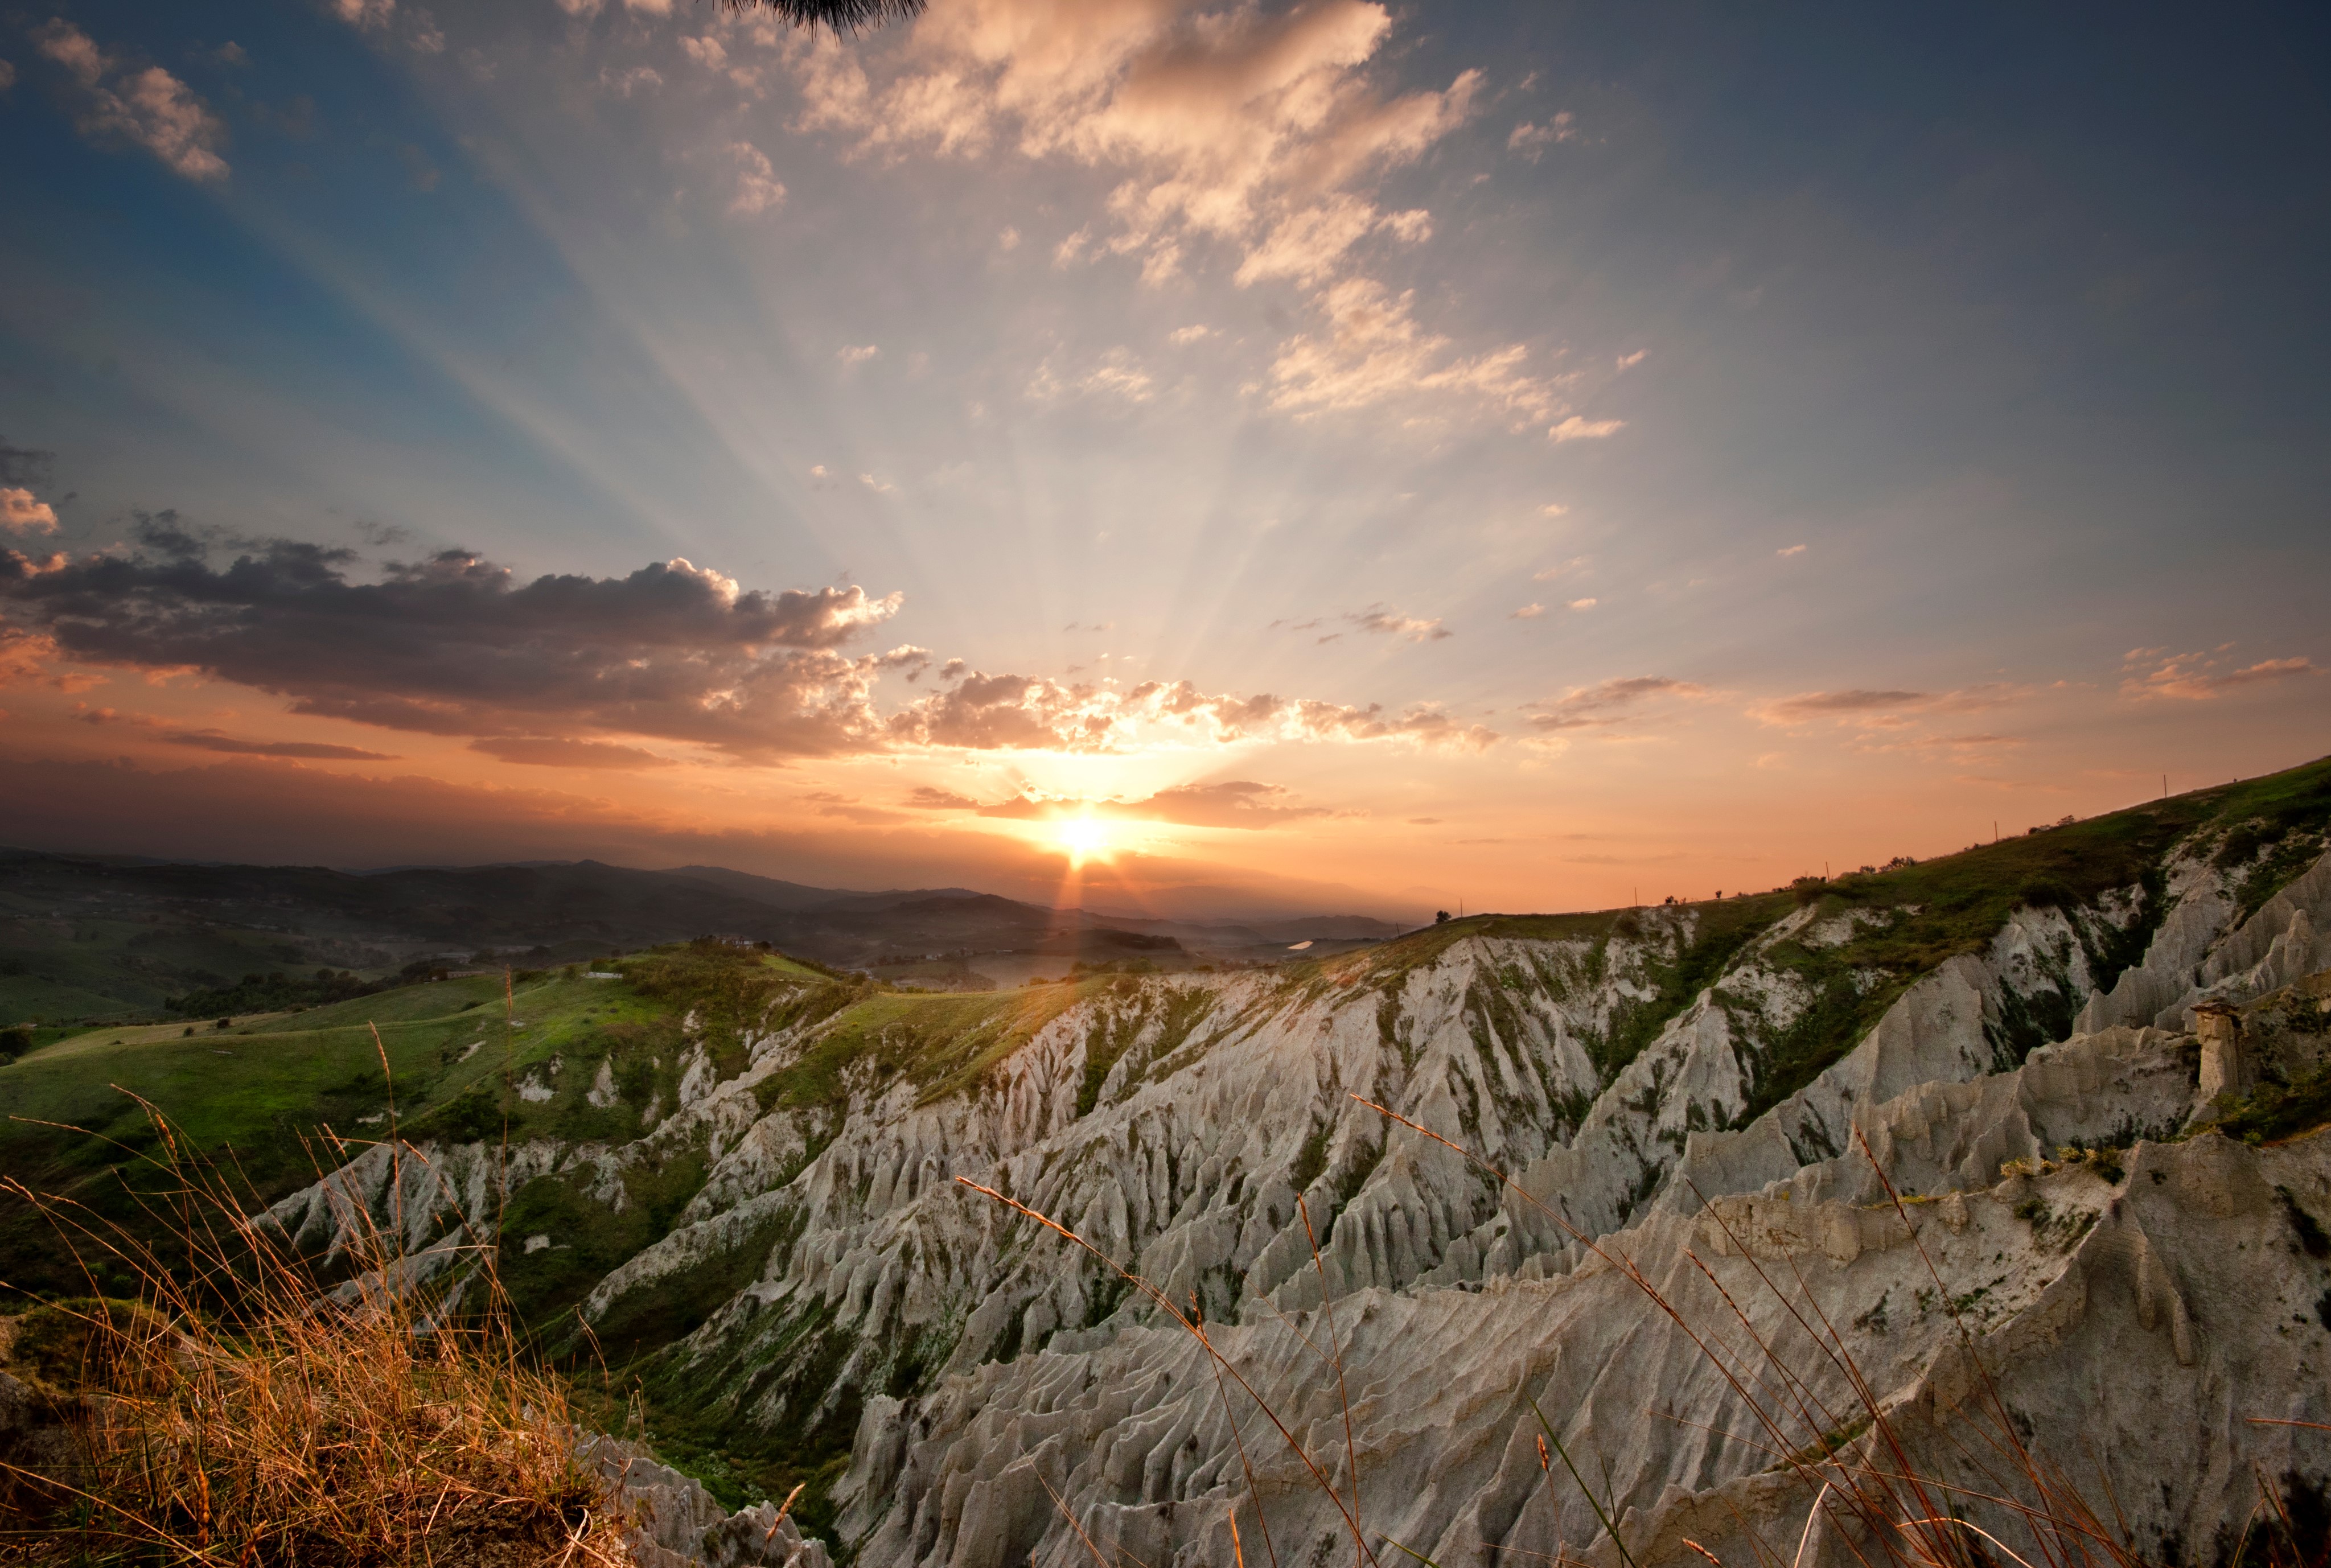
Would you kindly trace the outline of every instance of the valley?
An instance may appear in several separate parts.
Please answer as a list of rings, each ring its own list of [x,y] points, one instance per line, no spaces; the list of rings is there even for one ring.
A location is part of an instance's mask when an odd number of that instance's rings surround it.
[[[542,1355],[637,1390],[652,1448],[731,1507],[804,1487],[794,1516],[841,1559],[892,1565],[1075,1562],[1089,1536],[1140,1561],[1229,1560],[1228,1520],[1287,1559],[1349,1549],[1353,1520],[1441,1563],[1613,1549],[1596,1499],[1540,1468],[1530,1400],[1598,1477],[1626,1540],[1695,1540],[1733,1562],[1806,1531],[1816,1498],[1768,1449],[1874,1441],[1851,1419],[1864,1373],[1937,1473],[1965,1466],[1965,1366],[1982,1365],[2033,1433],[2069,1445],[2103,1358],[2123,1373],[2114,1399],[2162,1404],[2229,1457],[2195,1477],[2132,1414],[2108,1463],[2148,1541],[2212,1542],[2238,1528],[2254,1470],[2316,1487],[2324,1463],[2302,1429],[2243,1423],[2324,1421],[2331,1274],[2306,1240],[2331,1222],[2323,999],[2331,995],[2331,762],[1915,863],[1721,901],[1569,915],[1483,915],[1270,967],[1106,973],[976,992],[918,993],[740,932],[500,974],[459,975],[220,1028],[84,1031],[0,1069],[12,1110],[113,1139],[9,1123],[0,1163],[31,1184],[121,1213],[146,1123],[123,1089],[158,1104],[199,1147],[235,1150],[272,1225],[328,1267],[358,1216],[401,1235],[405,1269],[461,1298],[481,1232]],[[1765,1436],[1735,1371],[1695,1345],[1734,1319],[1807,1382]],[[0,1221],[0,1277],[60,1292],[75,1283],[21,1207]],[[2210,1003],[2248,1045],[2224,1101],[2199,1089]]]

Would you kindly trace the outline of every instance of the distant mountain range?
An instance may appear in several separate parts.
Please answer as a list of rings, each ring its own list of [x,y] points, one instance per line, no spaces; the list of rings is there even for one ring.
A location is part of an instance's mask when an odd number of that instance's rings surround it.
[[[708,865],[642,871],[589,860],[354,872],[315,867],[219,865],[0,849],[0,1024],[148,1012],[171,996],[271,972],[332,967],[380,974],[427,957],[553,965],[711,934],[766,942],[823,963],[872,970],[899,969],[936,985],[985,985],[966,963],[980,955],[1023,955],[1054,967],[1144,959],[1161,968],[1275,959],[1299,941],[1337,949],[1396,935],[1403,927],[1359,915],[1237,923],[1149,920],[1048,908],[960,888],[865,891],[816,888]]]

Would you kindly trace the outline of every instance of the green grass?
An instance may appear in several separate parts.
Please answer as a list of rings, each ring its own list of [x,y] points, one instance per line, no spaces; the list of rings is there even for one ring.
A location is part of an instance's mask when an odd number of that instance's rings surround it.
[[[189,921],[90,917],[43,899],[10,892],[0,883],[0,1025],[36,1019],[52,1022],[99,1015],[159,1012],[166,999],[200,987],[224,984],[246,974],[314,968],[320,961],[314,945],[281,933],[215,926]]]
[[[627,1018],[661,1016],[654,1005],[606,984],[544,977],[516,993],[517,1017],[528,1026],[505,1033],[501,980],[480,976],[406,987],[327,1008],[248,1021],[225,1032],[204,1025],[187,1038],[184,1024],[90,1030],[45,1045],[0,1070],[0,1100],[13,1119],[0,1125],[0,1166],[36,1189],[60,1193],[119,1218],[134,1218],[128,1188],[149,1174],[138,1157],[153,1147],[153,1134],[130,1094],[156,1104],[196,1149],[232,1155],[264,1200],[314,1180],[325,1127],[354,1140],[383,1135],[392,1091],[380,1060],[385,1050],[397,1111],[408,1135],[423,1138],[444,1121],[447,1110],[482,1094],[495,1107],[514,1101],[505,1078],[520,1079],[578,1036]],[[20,1204],[0,1202],[0,1279],[27,1289],[65,1288],[71,1267]]]

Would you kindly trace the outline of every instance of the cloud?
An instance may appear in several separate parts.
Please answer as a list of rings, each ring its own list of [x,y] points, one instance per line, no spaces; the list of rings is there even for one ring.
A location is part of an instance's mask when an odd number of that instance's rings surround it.
[[[0,488],[0,528],[19,532],[54,532],[57,527],[57,518],[52,507],[37,500],[31,489],[20,487]]]
[[[1927,694],[1913,691],[1858,689],[1815,691],[1777,700],[1766,708],[1776,716],[1795,718],[1810,718],[1922,706],[1928,700]]]
[[[930,13],[902,46],[878,55],[821,33],[790,42],[788,53],[805,100],[800,126],[850,136],[859,152],[891,157],[923,148],[945,157],[978,157],[1001,142],[1028,159],[1056,158],[1121,175],[1107,207],[1113,232],[1089,245],[1091,253],[1178,261],[1191,247],[1219,242],[1240,255],[1244,278],[1296,275],[1332,258],[1382,222],[1368,189],[1387,169],[1412,162],[1470,118],[1481,76],[1466,71],[1447,88],[1387,98],[1373,86],[1371,66],[1393,28],[1388,9],[1372,0],[1320,0],[1273,14],[1251,7],[1210,10],[1202,0],[971,0]]]
[[[1041,678],[967,670],[951,660],[939,678],[952,685],[901,708],[888,720],[890,736],[902,744],[975,750],[1040,749],[1097,753],[1126,750],[1153,740],[1223,745],[1244,741],[1365,743],[1395,742],[1460,750],[1484,750],[1502,737],[1486,727],[1461,723],[1433,704],[1419,704],[1394,714],[1377,703],[1361,707],[1268,695],[1207,694],[1188,681],[1145,681],[1127,691],[1107,685],[1066,685]]]
[[[1549,428],[1548,434],[1557,444],[1577,440],[1604,439],[1623,428],[1625,422],[1615,419],[1590,421],[1573,413]]]
[[[1567,602],[1567,608],[1575,612],[1586,612],[1594,610],[1599,604],[1599,599],[1593,597],[1584,597]]]
[[[743,755],[817,755],[861,747],[878,729],[869,694],[879,671],[928,662],[919,649],[849,659],[839,649],[898,611],[900,596],[871,597],[858,587],[765,593],[679,558],[614,578],[547,575],[521,584],[508,569],[464,550],[385,567],[376,582],[357,580],[354,552],[282,539],[248,541],[230,565],[213,566],[208,544],[165,516],[147,519],[137,548],[43,561],[0,549],[0,619],[54,643],[58,656],[88,665],[200,672],[292,698],[294,710],[421,732],[482,736],[602,731],[699,743]]]
[[[1561,110],[1544,125],[1524,122],[1516,125],[1507,140],[1508,150],[1526,156],[1532,163],[1536,163],[1548,146],[1576,139],[1577,135],[1573,112]]]
[[[871,344],[861,346],[846,346],[837,351],[836,358],[844,364],[854,365],[865,363],[878,356],[880,351],[879,346]]]
[[[1154,380],[1128,348],[1120,346],[1110,348],[1081,374],[1065,371],[1058,350],[1040,364],[1026,390],[1030,399],[1045,403],[1058,403],[1073,393],[1088,399],[1112,399],[1136,404],[1147,402],[1153,394]]]
[[[903,804],[919,810],[977,810],[981,803],[971,797],[932,786],[921,785],[913,790]]]
[[[125,71],[84,33],[60,18],[53,18],[33,33],[40,52],[67,70],[80,90],[81,108],[75,123],[82,135],[97,141],[116,136],[145,147],[176,173],[196,181],[224,179],[231,170],[218,150],[225,141],[225,127],[186,84],[159,66]]]
[[[1708,696],[1705,687],[1658,675],[1611,679],[1592,687],[1574,688],[1559,698],[1537,700],[1522,705],[1532,714],[1529,722],[1543,732],[1612,727],[1639,717],[1647,705],[1663,698],[1695,699]]]
[[[1384,207],[1381,188],[1392,171],[1415,162],[1472,118],[1484,77],[1468,69],[1441,88],[1393,94],[1384,59],[1394,29],[1392,9],[1375,0],[1314,0],[1280,10],[1199,0],[961,0],[873,49],[816,32],[793,35],[785,47],[804,105],[794,127],[846,137],[852,157],[980,158],[996,150],[1102,170],[1114,181],[1101,212],[1058,242],[1051,254],[1058,268],[1125,261],[1153,286],[1187,271],[1224,268],[1242,288],[1280,280],[1318,292],[1330,328],[1286,343],[1269,385],[1273,406],[1299,414],[1365,407],[1397,392],[1485,402],[1525,425],[1565,414],[1548,383],[1521,372],[1522,345],[1469,354],[1408,321],[1410,300],[1357,275],[1376,248],[1426,242],[1434,228],[1429,210]],[[1370,313],[1362,299],[1327,296],[1341,283],[1356,283],[1397,309]]]
[[[1425,619],[1403,615],[1379,604],[1362,611],[1346,613],[1343,618],[1362,631],[1419,641],[1442,640],[1453,635],[1438,618]]]
[[[2123,697],[2138,700],[2209,701],[2234,691],[2320,674],[2321,670],[2304,656],[2268,660],[2234,669],[2222,669],[2231,644],[2209,653],[2194,652],[2166,654],[2160,649],[2133,649],[2125,660],[2120,691]]]
[[[1649,349],[1641,349],[1620,356],[1614,361],[1617,371],[1623,372],[1644,361],[1648,356]]]
[[[1048,820],[1065,815],[1089,815],[1106,819],[1158,822],[1187,826],[1256,830],[1334,814],[1326,807],[1292,804],[1293,796],[1284,787],[1249,781],[1232,781],[1216,784],[1174,786],[1140,800],[1089,799],[1029,793],[1003,802],[977,807],[980,816],[1010,820]]]
[[[1967,713],[2003,707],[2030,695],[2030,688],[2006,683],[1987,683],[1940,693],[1884,689],[1847,689],[1811,691],[1760,702],[1748,710],[1752,717],[1771,725],[1793,726],[1829,720],[1866,728],[1901,727],[1915,715]]]
[[[1774,553],[1780,558],[1792,558],[1804,555],[1810,546],[1801,543],[1778,549]]]
[[[740,140],[728,144],[727,150],[736,165],[736,184],[728,209],[732,215],[753,216],[773,209],[784,203],[787,188],[775,177],[771,161],[760,149],[749,142]]]
[[[1549,518],[1558,518],[1567,514],[1570,508],[1565,505],[1558,503],[1548,503],[1540,508],[1541,515]]]
[[[1591,564],[1591,556],[1580,556],[1545,568],[1533,575],[1533,581],[1550,582],[1580,572]]]
[[[1509,618],[1518,619],[1529,619],[1540,617],[1545,612],[1545,606],[1538,603],[1531,603],[1511,613]]]
[[[1261,829],[1331,814],[1326,807],[1294,804],[1292,794],[1281,786],[1248,781],[1231,781],[1217,784],[1184,785],[1161,790],[1145,801],[1129,803],[1127,813],[1179,825],[1242,829]]]
[[[4,93],[11,90],[15,83],[16,71],[13,62],[0,58],[0,93]]]
[[[1459,397],[1480,404],[1520,426],[1553,416],[1562,406],[1555,380],[1529,375],[1521,367],[1528,350],[1518,344],[1471,356],[1454,353],[1447,337],[1426,332],[1413,317],[1413,290],[1394,296],[1375,280],[1354,278],[1332,285],[1318,299],[1327,330],[1294,337],[1280,345],[1270,372],[1270,405],[1301,417],[1330,411],[1350,410],[1422,394]]]
[[[348,24],[369,30],[385,27],[396,10],[395,0],[329,0],[329,7],[334,14]]]
[[[1347,196],[1337,196],[1285,216],[1250,250],[1232,278],[1242,287],[1261,280],[1283,278],[1308,284],[1318,282],[1337,271],[1354,244],[1373,232],[1384,232],[1407,243],[1420,243],[1431,238],[1430,213],[1420,210],[1382,214],[1370,204]]]
[[[662,86],[664,79],[661,73],[650,66],[639,65],[620,70],[611,67],[603,68],[599,78],[601,84],[615,93],[618,97],[629,99],[634,92]]]
[[[1185,347],[1214,334],[1214,329],[1207,325],[1194,324],[1175,329],[1168,334],[1168,341],[1175,347]]]
[[[254,741],[233,736],[214,729],[166,732],[158,737],[165,743],[231,755],[297,759],[366,761],[395,761],[395,755],[350,746],[320,743]]]
[[[674,765],[673,760],[637,747],[614,744],[538,736],[481,737],[470,743],[470,749],[513,764],[557,767],[629,770]]]
[[[290,712],[474,740],[480,753],[546,766],[656,765],[627,743],[644,737],[703,746],[749,761],[865,754],[909,747],[1095,753],[1250,741],[1379,743],[1479,751],[1501,737],[1427,702],[1398,710],[1273,695],[1208,694],[1187,682],[1069,684],[1042,677],[979,671],[948,659],[914,698],[885,715],[874,698],[886,674],[913,686],[938,662],[913,644],[853,656],[844,647],[899,611],[902,596],[871,597],[858,586],[767,593],[678,558],[617,577],[544,575],[528,582],[467,550],[365,570],[353,551],[283,539],[236,540],[232,561],[214,563],[214,542],[166,515],[145,519],[133,546],[77,556],[0,549],[0,662],[10,679],[38,679],[53,662],[142,670],[151,681],[186,673],[246,686],[287,698]],[[1376,609],[1385,632],[1427,638],[1441,634],[1435,623]]]
[[[28,633],[0,621],[0,689],[33,684],[44,678],[58,653],[52,638]]]
[[[76,701],[71,717],[78,722],[97,727],[122,724],[158,732],[155,737],[161,743],[235,755],[316,760],[399,761],[394,755],[326,743],[263,741],[238,737],[214,728],[180,729],[151,716],[126,715],[109,707],[92,708]]]

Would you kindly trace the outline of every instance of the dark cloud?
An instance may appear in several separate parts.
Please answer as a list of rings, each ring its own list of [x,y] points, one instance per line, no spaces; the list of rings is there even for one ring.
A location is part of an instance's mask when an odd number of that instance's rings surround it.
[[[359,580],[355,552],[286,539],[244,540],[189,529],[168,512],[145,519],[133,550],[42,562],[14,551],[0,552],[0,613],[23,631],[52,640],[62,658],[100,666],[192,670],[289,698],[295,711],[427,733],[502,738],[556,731],[644,736],[708,745],[745,755],[823,755],[863,748],[880,736],[869,689],[878,670],[922,668],[929,656],[910,647],[879,656],[843,657],[839,647],[894,613],[900,596],[874,599],[857,587],[756,592],[680,558],[607,579],[559,574],[520,584],[506,567],[458,549],[380,569],[376,580]]]
[[[1892,709],[1925,705],[1929,694],[1900,690],[1848,689],[1844,690],[1809,692],[1779,700],[1770,705],[1770,711],[1781,716],[1811,717]]]
[[[614,744],[545,736],[500,736],[474,739],[469,748],[512,764],[564,767],[630,770],[675,765],[673,760],[637,747]]]
[[[1695,698],[1706,695],[1704,687],[1664,677],[1647,676],[1618,679],[1571,691],[1560,698],[1535,701],[1522,705],[1531,715],[1529,722],[1540,730],[1555,731],[1603,727],[1621,724],[1634,717],[1645,703],[1662,697]]]
[[[166,732],[159,738],[166,743],[231,755],[297,759],[361,761],[398,761],[395,755],[350,746],[320,743],[254,741],[233,736],[216,730]]]
[[[975,810],[979,804],[976,800],[953,792],[925,785],[916,787],[903,803],[913,808],[926,810]]]
[[[49,479],[54,454],[46,451],[12,446],[0,435],[0,486],[26,487],[44,486]]]
[[[1441,640],[1454,635],[1439,620],[1411,617],[1379,603],[1362,610],[1345,613],[1334,618],[1365,632],[1422,641]],[[1327,618],[1316,616],[1304,621],[1273,620],[1266,630],[1284,629],[1299,632],[1317,631],[1327,622]],[[1343,632],[1333,632],[1315,638],[1315,643],[1323,644],[1342,639]]]
[[[1341,618],[1365,632],[1402,637],[1419,641],[1441,640],[1453,635],[1439,620],[1411,617],[1378,603],[1362,611],[1346,613]]]
[[[94,727],[125,724],[157,732],[154,737],[161,743],[235,755],[315,760],[399,761],[395,755],[350,746],[323,743],[262,741],[234,736],[214,728],[189,730],[173,728],[161,720],[147,716],[125,715],[109,707],[92,708],[77,702],[72,717],[76,721]]]
[[[766,594],[679,558],[614,578],[547,575],[521,584],[508,569],[465,550],[368,568],[353,549],[192,527],[167,511],[143,518],[133,547],[70,558],[0,550],[0,642],[10,679],[36,655],[85,665],[201,673],[284,697],[292,712],[402,731],[471,738],[484,754],[550,765],[654,766],[639,739],[691,744],[756,760],[861,754],[899,746],[1100,752],[1138,745],[1156,727],[1216,740],[1400,741],[1478,751],[1499,736],[1426,703],[1397,712],[1273,695],[1205,694],[1186,682],[1145,682],[1131,689],[939,663],[924,694],[886,716],[876,712],[873,689],[885,673],[912,683],[936,668],[929,651],[908,644],[880,654],[844,654],[841,646],[891,615],[901,597],[871,598],[857,586]]]
[[[2029,694],[2029,689],[2006,683],[1986,683],[1946,692],[1867,689],[1810,691],[1764,702],[1750,709],[1753,716],[1768,724],[1794,725],[1829,719],[1868,727],[1896,727],[1909,722],[1904,716],[1912,714],[1967,713],[2002,707]]]
[[[908,822],[912,819],[896,811],[864,804],[854,798],[831,791],[815,791],[796,797],[803,803],[813,806],[820,815],[837,818],[864,824],[886,824]]]

